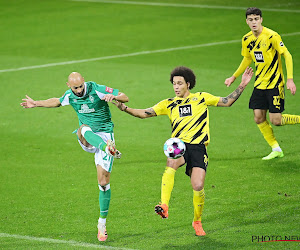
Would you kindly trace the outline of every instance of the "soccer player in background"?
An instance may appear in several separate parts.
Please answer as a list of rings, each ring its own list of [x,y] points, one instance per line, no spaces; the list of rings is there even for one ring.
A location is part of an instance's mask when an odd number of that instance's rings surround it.
[[[175,68],[171,73],[170,79],[176,96],[173,98],[166,99],[160,102],[151,108],[145,109],[136,109],[130,108],[123,103],[118,102],[114,102],[120,110],[139,118],[147,118],[162,115],[168,115],[172,125],[172,133],[171,137],[176,137],[182,140],[186,146],[186,150],[185,155],[177,159],[167,159],[167,166],[162,178],[161,191],[161,203],[155,207],[155,212],[163,218],[168,218],[169,201],[174,184],[175,173],[177,169],[186,164],[186,173],[190,178],[193,190],[194,219],[192,224],[198,237],[205,235],[201,222],[201,217],[205,198],[204,187],[204,183],[208,162],[208,158],[206,148],[210,140],[209,131],[209,123],[208,106],[229,107],[237,100],[250,80],[253,74],[253,69],[248,67],[243,75],[241,83],[236,90],[226,97],[219,97],[203,92],[191,93],[190,90],[196,85],[196,77],[192,70],[182,66]]]
[[[251,31],[244,35],[242,41],[242,53],[243,59],[239,67],[233,75],[225,80],[225,84],[228,88],[240,74],[254,61],[256,69],[256,77],[254,85],[254,89],[249,104],[249,108],[253,109],[254,119],[263,136],[272,149],[270,154],[262,158],[264,160],[270,160],[275,158],[284,156],[283,152],[274,136],[273,130],[266,117],[267,112],[269,109],[269,118],[271,123],[276,126],[280,126],[290,124],[300,124],[300,115],[281,114],[284,110],[284,101],[285,97],[284,84],[284,79],[281,56],[284,55],[287,73],[287,90],[288,88],[293,96],[297,90],[293,80],[293,64],[292,57],[282,41],[280,35],[272,30],[261,25],[263,20],[261,10],[257,8],[251,7],[246,10],[246,22],[249,26]]]
[[[127,102],[129,97],[115,89],[103,85],[99,85],[91,81],[85,82],[80,73],[74,72],[69,75],[67,85],[69,88],[61,98],[52,98],[45,100],[35,101],[27,95],[21,104],[25,108],[45,107],[50,108],[71,105],[77,114],[79,121],[79,127],[76,131],[78,141],[83,150],[95,154],[95,160],[99,190],[100,216],[98,222],[98,241],[104,241],[107,239],[106,220],[109,208],[111,194],[110,183],[110,175],[112,168],[114,158],[120,158],[121,154],[115,147],[113,128],[113,124],[109,107],[107,102],[114,100],[121,102]]]

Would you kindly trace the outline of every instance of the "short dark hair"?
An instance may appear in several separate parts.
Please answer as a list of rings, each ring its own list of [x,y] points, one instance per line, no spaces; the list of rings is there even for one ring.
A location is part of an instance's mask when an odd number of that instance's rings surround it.
[[[183,66],[179,66],[172,70],[170,77],[170,82],[173,83],[173,77],[176,76],[182,76],[185,80],[185,82],[190,84],[189,89],[191,89],[195,86],[196,82],[196,77],[193,71],[189,68]]]
[[[251,14],[256,15],[260,15],[258,16],[262,17],[262,12],[259,8],[253,7],[249,7],[246,11],[246,19],[248,15],[253,15]]]

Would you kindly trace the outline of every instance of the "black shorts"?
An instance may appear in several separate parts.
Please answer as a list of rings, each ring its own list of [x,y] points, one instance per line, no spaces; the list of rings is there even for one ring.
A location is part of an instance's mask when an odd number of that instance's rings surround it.
[[[279,87],[281,88],[267,89],[263,90],[254,88],[253,92],[249,102],[249,107],[250,109],[254,109],[269,110],[270,113],[282,113],[284,110],[284,87]]]
[[[204,169],[206,172],[206,170],[208,163],[208,157],[206,149],[206,146],[203,144],[193,144],[185,143],[186,147],[186,151],[183,157],[184,157],[186,165],[186,175],[191,176],[191,171],[193,167],[196,167]]]

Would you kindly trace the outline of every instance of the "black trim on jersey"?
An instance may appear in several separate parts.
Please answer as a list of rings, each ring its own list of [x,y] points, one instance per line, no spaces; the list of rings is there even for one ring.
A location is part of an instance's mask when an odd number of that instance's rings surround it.
[[[199,105],[204,102],[205,102],[205,98],[202,98],[198,104]]]
[[[257,41],[257,39],[252,41],[248,44],[247,48],[249,49],[249,52],[251,52],[255,46]]]
[[[185,104],[189,102],[190,102],[190,98],[189,98],[183,103]]]
[[[182,121],[183,120],[176,122],[176,123],[173,127],[173,125],[175,121],[172,123],[172,133],[175,131],[178,126]]]
[[[273,35],[268,38],[270,39],[274,36]]]
[[[170,104],[167,106],[167,108],[171,108],[171,113],[175,107],[178,105],[178,104],[174,102]]]
[[[261,42],[261,40],[257,45],[256,49],[260,49],[261,45],[260,47]]]
[[[277,74],[278,70],[278,68],[279,64],[277,62],[277,66],[275,70],[269,80],[269,82],[267,86],[268,87],[272,82],[275,78]]]
[[[268,47],[267,51],[271,49],[272,47],[272,43],[270,43],[269,48]]]
[[[275,88],[278,88],[279,85],[282,81],[282,76],[280,72],[279,78],[276,84],[275,83]]]
[[[196,122],[191,126],[189,130],[195,126],[199,125],[206,117],[207,119],[207,108],[206,111],[196,120],[198,121],[194,121]]]
[[[183,127],[180,131],[177,132],[177,133],[174,137],[178,138],[182,132],[187,126],[190,122],[189,122],[184,126]]]
[[[277,62],[278,58],[278,53],[277,50],[272,61],[270,65],[267,70],[266,69],[265,76],[268,72],[268,71],[272,70],[276,62],[279,63]]]
[[[201,136],[203,133],[202,129],[206,126],[207,122],[205,122],[199,130],[192,138],[192,139],[190,143],[192,143],[196,139]],[[203,139],[200,143],[203,143],[203,142],[207,141],[208,138],[207,135]],[[206,140],[204,140],[207,137],[207,139]]]
[[[265,65],[259,73],[259,74],[256,75],[255,81],[256,83],[256,81],[259,77],[263,71],[266,65]],[[257,66],[256,69],[257,71]]]
[[[249,35],[244,37],[244,41],[246,41],[251,35],[252,34]]]

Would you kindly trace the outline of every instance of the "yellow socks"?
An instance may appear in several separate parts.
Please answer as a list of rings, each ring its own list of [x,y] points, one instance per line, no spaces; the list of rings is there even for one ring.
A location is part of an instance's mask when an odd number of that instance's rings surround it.
[[[299,115],[295,115],[283,114],[282,116],[281,125],[290,125],[299,124],[300,122],[300,117]]]
[[[204,205],[205,195],[204,189],[203,189],[199,191],[197,191],[193,190],[193,196],[194,214],[194,221],[201,221],[201,218]]]
[[[171,195],[172,190],[174,185],[174,181],[175,175],[176,170],[170,167],[166,167],[165,171],[162,178],[161,193],[161,203],[166,205],[169,206],[169,202]]]
[[[267,120],[262,123],[258,124],[257,125],[264,137],[267,142],[272,148],[276,148],[280,146],[279,145],[275,138],[272,127],[270,125]]]

